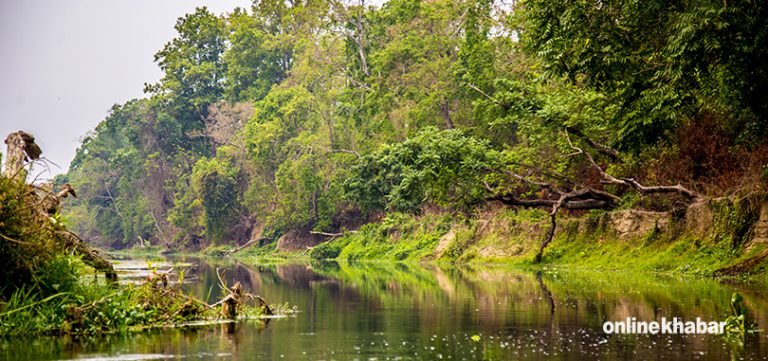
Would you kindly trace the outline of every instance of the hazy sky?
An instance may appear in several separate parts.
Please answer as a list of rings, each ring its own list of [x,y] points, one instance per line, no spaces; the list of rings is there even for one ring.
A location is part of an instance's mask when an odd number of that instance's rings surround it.
[[[199,6],[206,6],[214,13],[228,12],[238,6],[249,8],[251,2],[247,0],[198,1],[188,0],[124,0],[118,1],[96,0],[0,0],[0,139],[4,139],[8,133],[22,129],[33,134],[43,150],[43,156],[61,166],[53,169],[54,174],[65,172],[79,144],[79,139],[103,120],[112,105],[143,96],[144,82],[154,83],[160,79],[161,73],[152,56],[176,34],[173,28],[177,18],[192,11]],[[0,143],[4,155],[6,144]]]

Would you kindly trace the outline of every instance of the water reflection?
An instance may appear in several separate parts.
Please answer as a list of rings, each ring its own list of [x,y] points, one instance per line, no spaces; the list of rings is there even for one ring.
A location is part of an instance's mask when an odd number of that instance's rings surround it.
[[[630,316],[645,321],[676,317],[687,319],[721,320],[727,316],[731,292],[737,290],[742,293],[754,319],[761,325],[768,325],[765,288],[746,285],[724,285],[711,280],[600,272],[581,272],[549,270],[532,272],[496,267],[465,266],[460,268],[408,264],[370,263],[351,264],[325,263],[278,265],[248,265],[237,262],[218,262],[182,259],[186,280],[195,280],[185,285],[187,291],[212,302],[221,296],[215,269],[222,269],[227,283],[241,282],[247,292],[260,295],[271,303],[288,302],[302,310],[297,316],[274,320],[265,326],[252,322],[244,322],[155,331],[123,336],[109,336],[76,340],[69,338],[44,338],[23,343],[12,341],[0,341],[0,359],[88,359],[113,360],[156,359],[160,357],[235,360],[279,359],[292,360],[439,360],[611,360],[684,359],[701,360],[762,359],[767,355],[765,335],[751,338],[745,350],[736,349],[718,336],[667,335],[609,336],[602,333],[602,322],[623,320]]]

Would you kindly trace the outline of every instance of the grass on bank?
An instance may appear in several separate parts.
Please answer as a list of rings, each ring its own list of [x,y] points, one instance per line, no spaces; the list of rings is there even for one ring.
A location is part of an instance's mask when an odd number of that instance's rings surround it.
[[[210,321],[219,317],[219,307],[213,308],[183,292],[178,284],[164,285],[159,278],[140,284],[106,284],[104,280],[80,274],[87,268],[75,257],[68,255],[59,256],[46,271],[58,278],[57,283],[42,283],[53,288],[50,292],[44,292],[39,285],[24,286],[12,292],[5,302],[0,302],[0,337],[11,337],[25,335],[43,335],[121,333],[159,327],[179,326],[197,321]],[[263,310],[259,307],[243,305],[238,313],[250,318],[258,317]]]
[[[274,243],[251,247],[228,257],[248,262],[273,263],[304,261],[309,259],[353,261],[366,260],[405,262],[435,261],[449,263],[501,263],[524,267],[539,267],[532,262],[547,226],[547,213],[539,210],[516,210],[508,208],[498,208],[479,212],[473,216],[428,211],[419,216],[392,212],[379,222],[367,224],[355,231],[319,244],[307,252],[276,252]],[[759,196],[711,200],[707,206],[712,214],[705,234],[695,235],[686,229],[684,217],[672,211],[669,225],[662,231],[657,225],[646,234],[629,239],[605,228],[607,212],[595,211],[583,215],[559,218],[557,237],[545,251],[542,265],[553,265],[590,269],[621,269],[649,272],[711,276],[718,270],[744,262],[768,251],[768,245],[759,243],[747,247],[765,197]],[[203,254],[219,258],[232,248],[224,245],[205,249]],[[741,275],[746,276],[768,274],[768,267],[764,262]]]
[[[767,251],[768,244],[755,243],[748,247],[763,197],[713,200],[708,206],[712,213],[711,221],[704,234],[696,235],[687,229],[681,216],[671,213],[671,222],[664,231],[655,226],[646,234],[629,239],[617,235],[603,226],[583,226],[604,224],[607,212],[594,212],[577,217],[561,217],[558,224],[559,231],[555,239],[544,252],[542,265],[556,265],[590,269],[621,269],[650,272],[711,276],[718,270],[744,262]],[[314,247],[310,253],[314,259],[413,261],[433,261],[453,263],[501,263],[527,267],[533,266],[533,258],[546,231],[546,214],[540,211],[504,209],[468,217],[436,213],[429,213],[417,216],[398,213],[390,214],[380,222],[365,225],[358,230]],[[768,266],[763,262],[741,276],[768,274]]]

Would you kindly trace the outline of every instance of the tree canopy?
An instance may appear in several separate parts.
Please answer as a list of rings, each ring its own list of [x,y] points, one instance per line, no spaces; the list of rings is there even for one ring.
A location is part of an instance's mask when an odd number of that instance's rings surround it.
[[[67,174],[59,180],[71,182],[82,196],[65,212],[72,227],[103,246],[124,247],[146,242],[193,247],[241,242],[260,231],[271,236],[297,229],[333,232],[380,212],[417,212],[434,205],[447,212],[472,212],[480,203],[495,200],[556,197],[580,189],[609,190],[620,197],[634,190],[631,183],[605,185],[606,174],[652,184],[681,183],[701,193],[716,195],[748,183],[765,167],[768,112],[766,99],[766,5],[760,2],[555,2],[535,0],[512,2],[449,0],[392,0],[379,7],[360,2],[316,1],[257,1],[249,8],[218,15],[201,8],[178,19],[176,36],[154,56],[164,76],[157,84],[146,85],[147,97],[114,106],[109,115],[84,140]],[[665,206],[651,201],[646,207]]]

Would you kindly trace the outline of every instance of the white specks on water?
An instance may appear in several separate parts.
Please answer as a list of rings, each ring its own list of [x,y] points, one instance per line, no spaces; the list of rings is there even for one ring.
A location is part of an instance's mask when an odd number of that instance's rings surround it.
[[[115,355],[111,356],[105,355],[97,355],[87,356],[87,355],[79,357],[74,360],[81,361],[141,361],[158,360],[176,358],[176,355],[152,354],[123,354],[121,355]]]

